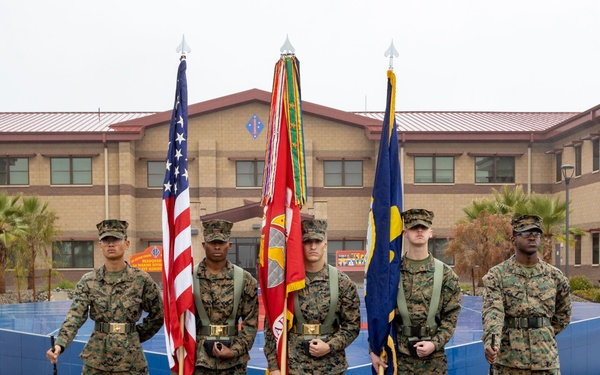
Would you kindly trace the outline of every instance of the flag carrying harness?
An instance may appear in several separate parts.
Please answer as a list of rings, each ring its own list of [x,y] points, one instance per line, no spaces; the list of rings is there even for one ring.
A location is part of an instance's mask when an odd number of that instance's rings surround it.
[[[243,285],[243,268],[233,264],[234,272],[234,301],[233,308],[226,325],[212,325],[202,302],[198,277],[194,277],[193,287],[193,291],[196,307],[201,324],[201,326],[199,330],[201,335],[207,336],[205,340],[224,340],[228,339],[228,336],[233,336],[237,334],[236,315],[241,297]],[[194,268],[194,275],[197,275],[199,263]]]
[[[297,291],[294,295],[294,307],[296,323],[292,329],[296,333],[303,334],[306,339],[318,338],[323,339],[328,334],[336,332],[338,327],[334,327],[335,314],[337,309],[337,305],[339,294],[339,286],[338,273],[336,268],[328,264],[329,278],[330,302],[328,314],[322,324],[307,324],[303,316],[300,308],[300,304]]]
[[[435,320],[436,313],[439,305],[441,294],[441,290],[443,279],[443,263],[434,257],[434,281],[432,297],[428,311],[427,322],[427,326],[412,326],[408,310],[402,281],[399,284],[397,299],[397,304],[400,316],[403,324],[400,328],[402,335],[409,337],[409,341],[413,341],[421,339],[429,339],[434,335],[437,330],[438,326]]]

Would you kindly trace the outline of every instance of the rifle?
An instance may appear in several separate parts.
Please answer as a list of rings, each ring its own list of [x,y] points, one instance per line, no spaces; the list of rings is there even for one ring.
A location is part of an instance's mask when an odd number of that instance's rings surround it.
[[[491,346],[492,350],[497,346],[496,343],[496,334],[492,334],[492,339]],[[493,364],[490,364],[489,373],[489,375],[493,375]]]
[[[56,351],[55,350],[55,340],[54,335],[52,335],[50,336],[52,352]],[[57,365],[55,362],[53,365],[53,375],[57,375]]]

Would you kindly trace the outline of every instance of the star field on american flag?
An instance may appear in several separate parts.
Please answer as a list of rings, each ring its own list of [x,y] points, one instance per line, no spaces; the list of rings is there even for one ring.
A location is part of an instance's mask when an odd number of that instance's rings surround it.
[[[171,120],[171,129],[170,140],[168,144],[168,158],[166,162],[166,171],[164,185],[163,199],[173,195],[177,196],[178,191],[186,190],[189,187],[187,167],[187,157],[183,156],[187,154],[187,116],[185,120],[181,113],[181,107],[179,98],[178,96],[175,106],[177,113]]]

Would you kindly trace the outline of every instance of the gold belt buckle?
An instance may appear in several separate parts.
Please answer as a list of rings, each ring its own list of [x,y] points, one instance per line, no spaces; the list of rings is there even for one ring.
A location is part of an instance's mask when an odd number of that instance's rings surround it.
[[[124,323],[109,323],[109,332],[112,333],[126,333],[126,324]]]
[[[211,323],[210,328],[210,335],[219,337],[220,336],[227,336],[227,325],[212,325]]]
[[[304,324],[303,327],[303,334],[308,335],[319,335],[320,333],[320,328],[321,324]]]

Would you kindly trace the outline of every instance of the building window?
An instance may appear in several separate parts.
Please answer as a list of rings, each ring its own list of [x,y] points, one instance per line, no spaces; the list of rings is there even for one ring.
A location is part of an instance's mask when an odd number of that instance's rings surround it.
[[[556,163],[555,168],[556,182],[561,182],[562,180],[562,157],[562,153],[557,153],[555,156]]]
[[[94,268],[93,241],[64,241],[56,244],[58,250],[53,255],[54,264],[56,268]]]
[[[592,233],[592,263],[593,265],[597,265],[599,264],[600,240],[600,233]]]
[[[343,250],[359,250],[364,251],[364,240],[358,240],[343,239],[339,240],[327,240],[327,262],[329,265],[336,266],[337,264],[336,252]]]
[[[324,162],[324,186],[329,187],[362,187],[363,183],[363,162],[359,160],[328,160]]]
[[[515,161],[513,156],[487,156],[485,157],[475,157],[475,183],[515,183]]]
[[[51,185],[91,185],[92,181],[91,158],[87,157],[59,157],[55,158],[51,158]]]
[[[28,163],[29,159],[27,158],[0,157],[0,185],[28,185],[29,183]]]
[[[164,161],[147,161],[147,186],[150,188],[158,187],[162,188],[165,177],[165,171],[166,165]]]
[[[446,255],[444,251],[447,247],[449,240],[448,238],[430,238],[429,241],[428,246],[433,256],[448,265],[454,265],[454,257]]]
[[[261,187],[264,170],[264,160],[259,160],[256,159],[252,160],[236,161],[236,187]]]
[[[415,179],[415,183],[454,183],[454,157],[448,156],[416,156],[414,160],[415,162],[414,173]]]
[[[581,265],[581,235],[576,235],[574,236],[575,242],[575,265]]]
[[[592,144],[593,166],[593,171],[597,171],[600,170],[600,138],[597,138],[592,140]]]
[[[575,158],[575,171],[574,175],[577,176],[581,176],[582,172],[582,151],[581,146],[576,146],[575,148],[574,146]]]

